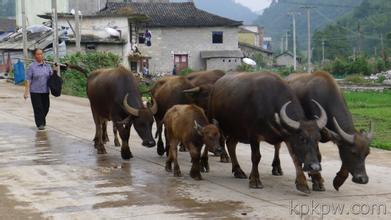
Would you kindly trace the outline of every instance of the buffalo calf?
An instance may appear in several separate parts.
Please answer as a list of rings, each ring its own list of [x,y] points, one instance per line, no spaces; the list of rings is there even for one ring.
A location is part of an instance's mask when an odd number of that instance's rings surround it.
[[[174,176],[178,177],[181,176],[181,171],[177,159],[177,147],[179,143],[182,143],[190,153],[192,164],[190,175],[193,179],[199,180],[203,179],[200,172],[200,164],[208,171],[208,165],[204,163],[207,162],[207,154],[209,149],[214,151],[218,148],[219,144],[220,135],[217,121],[213,119],[213,124],[210,124],[203,110],[195,105],[175,105],[167,111],[163,120],[167,142],[168,157],[166,163],[165,171],[172,172],[172,167],[171,165],[174,161]],[[207,145],[201,159],[201,151],[204,144]]]

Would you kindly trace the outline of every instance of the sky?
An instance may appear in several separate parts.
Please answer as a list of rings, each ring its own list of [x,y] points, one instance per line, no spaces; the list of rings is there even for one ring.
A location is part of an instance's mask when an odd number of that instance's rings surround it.
[[[237,2],[249,8],[253,11],[258,12],[264,9],[269,6],[272,0],[234,0]]]

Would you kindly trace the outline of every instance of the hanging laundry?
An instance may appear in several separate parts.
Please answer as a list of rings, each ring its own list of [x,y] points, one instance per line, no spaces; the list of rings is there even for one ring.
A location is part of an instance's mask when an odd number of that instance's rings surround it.
[[[145,32],[144,36],[145,38],[145,42],[146,46],[150,47],[151,45],[152,47],[152,43],[151,41],[152,37],[152,33],[147,29]]]

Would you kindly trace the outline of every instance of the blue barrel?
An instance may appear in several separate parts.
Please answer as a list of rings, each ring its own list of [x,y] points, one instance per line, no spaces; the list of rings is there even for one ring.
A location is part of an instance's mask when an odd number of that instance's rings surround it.
[[[14,74],[15,84],[19,84],[24,82],[25,80],[25,72],[24,63],[22,61],[18,60],[18,62],[13,65],[14,70]]]

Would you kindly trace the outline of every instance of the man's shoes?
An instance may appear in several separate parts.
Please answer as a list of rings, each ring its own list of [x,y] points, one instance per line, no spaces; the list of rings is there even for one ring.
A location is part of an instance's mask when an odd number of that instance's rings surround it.
[[[42,131],[45,130],[45,126],[43,125],[42,125],[38,127],[38,130]]]

